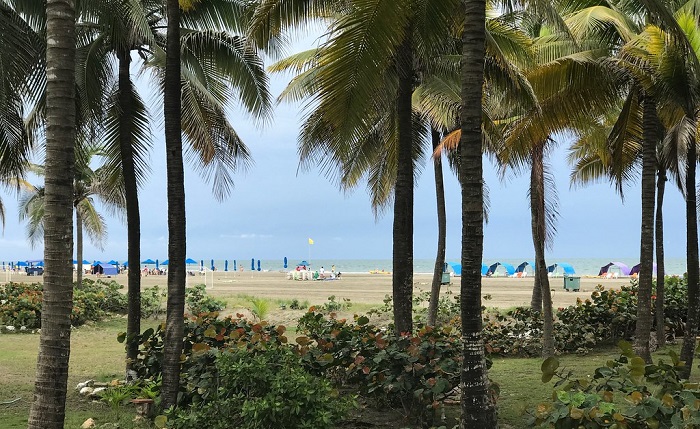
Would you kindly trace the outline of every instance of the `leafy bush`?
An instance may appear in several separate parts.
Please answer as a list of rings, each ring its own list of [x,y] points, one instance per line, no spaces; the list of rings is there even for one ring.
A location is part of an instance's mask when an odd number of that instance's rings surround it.
[[[327,302],[318,308],[318,310],[324,313],[331,313],[339,311],[345,310],[351,307],[350,299],[346,298],[341,298],[342,301],[337,301],[335,295],[333,295],[327,298]]]
[[[222,310],[226,307],[225,301],[211,297],[206,292],[206,287],[204,284],[200,284],[185,290],[185,303],[188,310],[191,314],[196,315],[203,313],[209,313]]]
[[[144,289],[141,293],[141,314],[142,318],[156,318],[165,313],[165,310],[163,304],[167,296],[167,292],[160,289],[157,285],[150,288]]]
[[[558,369],[559,363],[555,358],[549,358],[542,365],[543,381],[547,382],[555,376],[559,378],[556,384],[552,402],[539,403],[529,414],[531,426],[564,428],[583,427],[591,429],[606,428],[673,428],[696,427],[700,424],[700,391],[697,384],[689,384],[679,378],[678,371],[682,364],[675,353],[669,352],[670,364],[660,360],[657,364],[646,365],[642,359],[635,356],[629,343],[620,341],[622,352],[620,357],[595,370],[594,376],[584,379],[571,379],[571,373]]]
[[[219,352],[208,352],[215,358],[214,385],[212,397],[205,403],[179,410],[170,416],[167,426],[178,429],[197,429],[202,428],[221,429],[238,428],[245,429],[281,427],[319,429],[330,428],[348,412],[353,402],[352,398],[342,397],[330,386],[329,382],[309,374],[303,369],[301,358],[288,347],[272,346],[267,348],[240,349],[236,347]]]
[[[422,328],[413,336],[407,335],[399,337],[385,334],[383,329],[369,324],[368,317],[356,317],[356,324],[351,324],[333,317],[327,318],[312,307],[299,323],[299,331],[309,335],[296,338],[303,360],[311,372],[351,384],[359,388],[360,394],[371,399],[373,403],[402,408],[407,416],[420,424],[432,424],[436,418],[436,408],[459,385],[461,358],[461,340],[450,326],[440,329]]]
[[[269,301],[265,299],[259,298],[255,298],[251,300],[252,306],[250,310],[257,320],[261,320],[265,318],[269,312]]]

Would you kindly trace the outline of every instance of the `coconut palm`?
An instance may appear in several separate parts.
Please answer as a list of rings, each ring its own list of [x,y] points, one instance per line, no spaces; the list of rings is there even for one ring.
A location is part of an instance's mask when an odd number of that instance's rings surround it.
[[[47,45],[46,56],[47,77],[46,96],[46,133],[45,248],[44,253],[45,267],[42,309],[42,323],[34,395],[28,421],[28,428],[60,429],[64,426],[71,327],[70,314],[72,307],[72,241],[66,241],[64,237],[72,237],[72,204],[74,171],[75,115],[75,15],[74,2],[69,0],[47,0],[46,5],[47,24],[46,29],[47,40],[52,41]]]
[[[93,244],[102,249],[107,236],[106,224],[102,215],[98,212],[94,199],[97,198],[113,214],[121,215],[124,206],[123,189],[123,182],[112,175],[110,171],[102,167],[93,170],[91,166],[94,157],[104,155],[102,148],[93,144],[76,152],[73,204],[75,212],[76,252],[78,263],[77,284],[82,285],[83,235],[83,231],[87,232],[88,236]],[[44,232],[45,192],[44,186],[33,186],[23,194],[19,204],[20,220],[27,220],[27,236],[32,247],[42,241]],[[30,169],[36,175],[44,177],[44,166],[35,165]]]

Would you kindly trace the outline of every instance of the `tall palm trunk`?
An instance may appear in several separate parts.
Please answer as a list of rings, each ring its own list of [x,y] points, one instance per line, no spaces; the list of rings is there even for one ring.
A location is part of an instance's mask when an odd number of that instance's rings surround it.
[[[437,254],[435,264],[434,273],[428,310],[428,317],[427,322],[429,326],[435,326],[437,318],[440,291],[442,282],[442,275],[445,262],[446,232],[446,218],[445,197],[441,157],[435,157],[433,160],[437,208],[438,234]],[[435,150],[440,142],[440,136],[439,132],[433,129],[431,132],[433,150]]]
[[[698,258],[698,239],[696,191],[695,187],[697,155],[696,141],[694,136],[688,144],[687,154],[686,191],[687,254],[687,263],[688,283],[687,287],[688,303],[688,313],[680,359],[686,362],[682,374],[686,379],[690,376],[693,360],[698,330],[698,319],[700,300],[698,283],[700,275],[700,270]]]
[[[78,287],[82,287],[83,271],[83,266],[82,262],[83,258],[83,223],[82,216],[79,210],[77,205],[75,205],[76,221],[76,246],[77,268],[77,280],[76,282]]]
[[[138,355],[138,344],[134,339],[140,332],[141,310],[141,290],[140,255],[140,212],[138,198],[138,189],[135,171],[133,148],[131,138],[133,134],[133,102],[132,97],[133,91],[129,71],[131,58],[129,50],[118,53],[119,65],[119,101],[121,112],[119,124],[119,135],[120,153],[124,182],[127,223],[128,256],[128,314],[127,318],[126,367],[128,372]]]
[[[533,290],[532,289],[531,301],[530,306],[533,311],[542,312],[542,287],[540,283],[540,278],[538,274],[538,269],[536,264],[533,268],[535,270]],[[546,266],[544,268],[546,271]]]
[[[41,322],[41,329],[34,394],[27,427],[33,429],[62,429],[64,425],[70,346],[72,300],[73,296],[72,269],[73,247],[73,200],[75,126],[75,9],[73,0],[47,0],[47,46],[46,67],[47,71],[46,110],[44,249],[45,270]]]
[[[554,345],[552,300],[545,256],[546,228],[545,197],[544,170],[544,141],[533,148],[531,157],[532,163],[530,186],[531,228],[535,254],[535,283],[539,286],[540,290],[543,323],[542,356],[546,358],[554,355]]]
[[[665,168],[658,166],[657,195],[656,210],[655,233],[657,274],[656,291],[655,311],[656,321],[656,333],[657,343],[660,348],[666,344],[664,307],[665,295],[664,297],[665,287],[664,283],[665,279],[664,246],[663,237],[663,204],[665,188],[665,183],[667,179]]]
[[[654,242],[654,217],[656,164],[657,128],[656,106],[651,97],[642,97],[643,107],[643,129],[641,202],[642,210],[641,222],[640,263],[638,297],[637,316],[634,347],[635,353],[644,359],[647,363],[651,363],[651,356],[649,348],[650,333],[652,324],[651,303]]]
[[[398,168],[395,189],[393,231],[393,272],[392,287],[394,306],[394,320],[396,335],[412,331],[413,258],[413,198],[414,187],[412,145],[412,107],[411,100],[413,85],[413,59],[411,29],[409,29],[398,51],[397,63],[399,78],[399,83],[397,99],[398,135]]]
[[[177,404],[177,395],[179,390],[180,362],[184,332],[184,315],[186,239],[184,173],[181,134],[181,94],[179,0],[167,0],[167,42],[164,99],[165,134],[166,142],[167,169],[168,221],[169,238],[168,247],[169,266],[168,271],[168,291],[163,370],[162,405],[166,409]]]
[[[485,0],[464,0],[461,71],[461,103],[460,107],[461,137],[459,149],[460,179],[462,203],[462,273],[460,289],[460,309],[462,329],[463,357],[461,376],[461,429],[477,428],[484,429],[497,428],[497,418],[495,406],[489,394],[489,384],[482,337],[481,292],[481,262],[483,254],[483,210],[484,202],[481,123],[482,119],[482,90],[484,79],[485,37]]]

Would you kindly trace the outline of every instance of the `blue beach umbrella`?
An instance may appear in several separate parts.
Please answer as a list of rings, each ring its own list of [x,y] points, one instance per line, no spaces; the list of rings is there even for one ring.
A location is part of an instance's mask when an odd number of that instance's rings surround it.
[[[92,265],[93,266],[95,266],[101,264],[101,261],[97,260],[99,261],[94,261]]]
[[[82,261],[82,264],[87,265],[91,264],[89,263],[91,262],[85,259]]]
[[[253,257],[251,260],[251,270],[254,271],[255,269],[255,260]]]
[[[288,261],[287,257],[284,257],[283,263],[284,263],[283,267],[286,269],[288,266]]]
[[[224,271],[227,272],[228,272],[228,260],[225,260]]]
[[[73,259],[72,262],[73,264],[77,264],[77,260]],[[5,264],[3,261],[3,269]]]
[[[233,262],[233,271],[237,271],[237,263],[235,259]]]
[[[258,260],[257,263],[257,271],[261,271],[260,260]]]
[[[203,271],[204,265],[204,261],[202,260],[200,260],[200,266]]]
[[[160,260],[156,259],[155,264],[156,269],[159,269],[159,261]]]
[[[156,262],[151,259],[148,259],[143,261],[140,263],[147,265],[151,264],[155,264]]]
[[[187,258],[185,262],[187,264],[195,264],[197,263],[194,259],[190,258]]]
[[[28,263],[24,261],[18,261],[17,266],[20,267],[24,267],[28,266]]]
[[[211,270],[213,271],[215,270],[214,261],[215,260],[211,259]]]
[[[162,265],[168,265],[169,263],[169,259],[167,259],[160,264]]]
[[[118,265],[118,262],[114,260],[111,260],[107,263],[113,265]]]

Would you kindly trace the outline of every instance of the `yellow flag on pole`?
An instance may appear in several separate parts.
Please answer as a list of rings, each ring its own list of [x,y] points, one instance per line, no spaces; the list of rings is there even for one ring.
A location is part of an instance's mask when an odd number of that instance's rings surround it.
[[[308,243],[309,245],[313,245],[314,243],[313,239],[309,238],[308,239]]]

